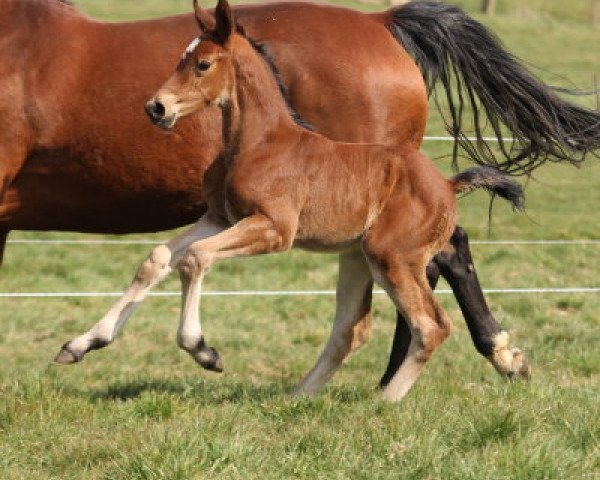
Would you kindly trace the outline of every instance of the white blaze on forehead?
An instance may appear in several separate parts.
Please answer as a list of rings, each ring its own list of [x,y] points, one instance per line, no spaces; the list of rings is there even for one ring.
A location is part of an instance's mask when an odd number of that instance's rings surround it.
[[[198,37],[193,40],[192,41],[185,50],[181,58],[185,58],[187,55],[192,53],[195,49],[201,42],[201,39]]]

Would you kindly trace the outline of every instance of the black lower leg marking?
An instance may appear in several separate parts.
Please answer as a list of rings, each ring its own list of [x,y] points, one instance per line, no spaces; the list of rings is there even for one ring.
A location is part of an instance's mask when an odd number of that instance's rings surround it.
[[[468,327],[471,337],[478,352],[487,358],[493,353],[495,346],[495,337],[504,330],[496,321],[487,304],[480,285],[473,263],[466,232],[462,228],[457,226],[451,238],[452,251],[442,251],[435,256],[434,260],[442,275],[448,282],[452,289]]]
[[[411,333],[408,324],[401,313],[397,311],[397,318],[392,347],[386,370],[379,383],[379,387],[383,388],[387,386],[403,362],[407,354],[411,339]]]

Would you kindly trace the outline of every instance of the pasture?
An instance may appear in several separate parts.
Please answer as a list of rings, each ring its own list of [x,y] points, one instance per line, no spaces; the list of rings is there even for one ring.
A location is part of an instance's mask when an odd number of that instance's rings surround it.
[[[209,341],[223,356],[225,372],[221,375],[203,371],[174,344],[180,298],[168,295],[148,298],[113,345],[90,355],[79,365],[60,367],[51,364],[62,343],[89,328],[109,307],[115,298],[0,298],[0,479],[198,479],[203,478],[410,479],[600,479],[600,293],[525,293],[489,293],[493,313],[512,334],[513,343],[527,351],[534,373],[530,383],[505,384],[475,351],[453,297],[439,295],[455,325],[454,333],[436,354],[413,390],[399,404],[382,403],[374,389],[387,361],[395,320],[393,309],[384,295],[374,296],[375,329],[373,339],[349,360],[325,391],[313,398],[291,399],[287,394],[315,361],[329,333],[334,306],[333,296],[205,296],[202,301],[203,327]],[[498,200],[488,234],[488,196],[479,192],[460,200],[460,223],[474,240],[599,240],[600,160],[592,158],[580,168],[549,164],[539,169],[527,188],[527,214],[515,214]],[[0,292],[118,292],[125,288],[151,245],[129,244],[100,245],[11,243],[0,273]],[[510,10],[511,1],[488,23],[516,55],[541,68],[535,72],[549,83],[590,88],[600,73],[599,30],[587,24],[577,1],[569,10],[556,0],[543,11]],[[473,244],[475,262],[484,289],[598,287],[599,242],[578,244]],[[332,290],[335,286],[337,260],[332,256],[297,253],[225,262],[211,271],[205,283],[205,291],[260,290]],[[77,4],[94,16],[110,19],[128,19],[188,10],[188,2],[78,0]],[[157,240],[170,238],[172,231],[142,236],[114,237],[53,233],[14,232],[10,240]],[[450,153],[450,143],[427,141],[423,149],[434,159]],[[428,135],[444,135],[438,116],[433,110]],[[180,290],[175,274],[156,291],[166,293]],[[597,100],[592,96],[576,100],[593,107]],[[448,160],[440,157],[439,167],[449,172]],[[462,2],[468,8],[479,2]]]

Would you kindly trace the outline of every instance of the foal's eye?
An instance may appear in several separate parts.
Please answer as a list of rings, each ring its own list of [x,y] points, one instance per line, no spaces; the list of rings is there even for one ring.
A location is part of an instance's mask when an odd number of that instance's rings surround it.
[[[196,70],[199,72],[204,72],[208,70],[211,66],[211,62],[207,60],[202,60],[198,62],[196,66]]]

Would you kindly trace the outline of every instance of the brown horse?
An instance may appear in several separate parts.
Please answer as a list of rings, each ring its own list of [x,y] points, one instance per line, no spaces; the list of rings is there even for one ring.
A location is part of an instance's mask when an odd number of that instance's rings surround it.
[[[201,330],[198,311],[202,279],[214,263],[224,259],[287,251],[294,246],[311,250],[340,253],[340,278],[338,284],[338,307],[332,334],[319,361],[297,389],[297,393],[315,393],[330,379],[351,350],[354,326],[362,317],[361,303],[374,278],[386,291],[400,312],[404,313],[412,335],[406,357],[383,392],[386,399],[399,401],[414,383],[429,357],[450,332],[450,321],[435,300],[424,273],[431,258],[447,243],[455,227],[456,209],[455,193],[483,186],[521,206],[521,187],[489,168],[478,167],[446,181],[426,157],[411,149],[400,150],[383,145],[338,143],[295,124],[268,65],[244,35],[235,33],[235,23],[227,0],[219,0],[214,18],[194,2],[197,20],[203,34],[188,46],[176,71],[146,107],[153,122],[168,131],[181,118],[208,107],[219,107],[222,112],[222,149],[204,180],[204,194],[209,210],[195,226],[161,249],[160,270],[145,272],[135,280],[126,297],[135,298],[173,267],[180,271],[183,301],[177,343],[203,366],[213,366],[215,351],[207,347]]]
[[[9,230],[70,230],[113,233],[154,231],[186,224],[198,218],[205,210],[200,181],[219,150],[219,120],[211,111],[182,123],[176,135],[164,136],[150,128],[139,106],[167,75],[169,61],[175,62],[196,27],[190,15],[122,24],[104,24],[92,20],[58,0],[3,0],[0,18],[0,174],[2,200],[0,204],[0,252]],[[473,96],[479,96],[489,117],[504,122],[538,159],[561,148],[570,154],[583,153],[599,146],[598,115],[560,100],[512,59],[483,27],[454,7],[424,1],[371,15],[331,6],[291,3],[237,7],[237,19],[255,39],[269,42],[295,107],[310,123],[332,138],[353,141],[373,141],[414,148],[421,144],[427,113],[425,75],[430,90],[438,77],[445,84],[453,64]],[[452,248],[437,256],[430,272],[450,279],[478,349],[505,374],[517,373],[512,360],[501,365],[494,358],[512,357],[505,332],[495,322],[483,300],[462,230],[456,231]],[[394,353],[384,384],[407,348],[407,325],[399,318]],[[405,45],[419,62],[423,76],[404,49]],[[528,164],[507,151],[515,166]],[[362,32],[368,32],[369,44],[364,43]]]

